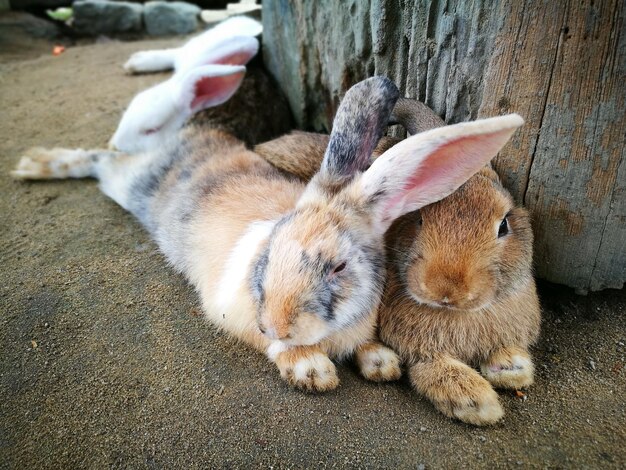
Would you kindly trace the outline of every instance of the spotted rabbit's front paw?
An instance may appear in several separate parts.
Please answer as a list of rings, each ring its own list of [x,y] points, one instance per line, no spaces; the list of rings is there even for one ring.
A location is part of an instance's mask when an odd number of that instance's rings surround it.
[[[371,342],[361,345],[357,350],[355,356],[356,362],[362,375],[369,380],[379,382],[396,380],[401,377],[400,359],[396,353],[391,349],[377,342]]]
[[[517,348],[504,348],[497,351],[488,358],[488,360],[481,364],[481,372],[486,379],[493,385],[497,387],[513,389],[518,389],[527,387],[533,384],[534,367],[532,360],[527,351]]]
[[[318,348],[314,347],[295,347],[277,354],[274,360],[280,372],[282,378],[287,381],[290,385],[303,390],[313,392],[323,392],[335,389],[339,384],[339,379],[337,375],[335,366],[328,356]]]

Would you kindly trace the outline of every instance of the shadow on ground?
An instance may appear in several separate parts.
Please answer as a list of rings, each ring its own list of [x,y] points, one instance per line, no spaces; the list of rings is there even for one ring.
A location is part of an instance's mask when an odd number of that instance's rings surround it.
[[[72,181],[24,184],[12,181],[7,175],[19,155],[30,146],[104,147],[129,97],[165,76],[126,77],[120,66],[132,51],[175,43],[171,41],[113,42],[70,48],[59,57],[51,57],[48,43],[41,43],[41,57],[33,59],[32,47],[23,59],[0,60],[0,183],[2,194],[0,202],[0,468],[96,468],[109,467],[156,468],[233,467],[394,467],[459,468],[463,466],[577,468],[584,467],[623,468],[626,463],[625,416],[626,292],[614,290],[579,298],[566,289],[544,284],[541,290],[545,311],[542,338],[534,350],[538,369],[537,382],[522,400],[509,392],[500,394],[507,414],[502,423],[484,430],[447,420],[409,389],[407,382],[380,385],[364,382],[350,365],[340,366],[341,387],[326,395],[308,395],[289,389],[262,356],[218,332],[201,318],[195,293],[165,262],[137,222],[99,192],[94,181]]]

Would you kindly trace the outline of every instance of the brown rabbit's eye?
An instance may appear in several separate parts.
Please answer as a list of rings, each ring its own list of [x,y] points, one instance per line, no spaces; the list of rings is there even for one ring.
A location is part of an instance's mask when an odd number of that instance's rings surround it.
[[[344,261],[336,266],[332,271],[332,274],[336,274],[344,270],[346,266],[346,262]]]
[[[498,232],[498,238],[500,238],[508,234],[509,232],[509,227],[507,217],[505,217],[502,221],[499,227]]]

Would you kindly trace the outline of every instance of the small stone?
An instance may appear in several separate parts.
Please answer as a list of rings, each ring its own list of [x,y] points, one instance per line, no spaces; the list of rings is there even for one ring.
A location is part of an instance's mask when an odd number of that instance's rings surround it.
[[[6,32],[10,31],[21,32],[33,37],[50,39],[58,36],[60,32],[56,24],[22,11],[13,11],[9,14],[5,15],[0,19],[0,27]],[[22,10],[31,8],[36,5],[49,7],[58,4],[58,0],[11,0],[10,6],[12,10]],[[20,237],[27,237],[28,233],[21,233]],[[30,194],[30,191],[25,191],[26,194]],[[10,2],[6,2],[8,8]]]
[[[198,16],[201,10],[198,6],[183,2],[174,2],[152,1],[146,3],[144,7],[144,21],[147,33],[154,36],[173,35],[180,35],[192,33],[198,28]]]
[[[73,27],[78,33],[93,35],[119,33],[137,31],[141,31],[142,27],[142,20],[143,5],[135,3],[121,1],[91,0],[81,0],[73,3],[74,20]]]
[[[488,439],[484,436],[479,436],[478,439],[482,442],[486,442],[487,440]]]
[[[422,432],[426,432],[427,430],[427,428],[423,426],[419,428],[419,431]]]
[[[224,392],[225,388],[222,384],[222,387],[221,385],[217,392],[218,395],[222,395]]]
[[[593,359],[589,359],[589,366],[592,371],[595,371],[596,369],[596,364],[594,360]]]

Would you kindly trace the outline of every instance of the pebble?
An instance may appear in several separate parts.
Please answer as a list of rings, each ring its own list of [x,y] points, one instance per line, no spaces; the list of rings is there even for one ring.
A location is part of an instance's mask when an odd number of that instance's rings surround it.
[[[104,34],[109,34],[133,31],[140,31],[142,28],[142,21],[143,5],[135,3],[121,1],[91,0],[79,0],[73,4],[74,16],[73,28],[80,33],[93,35]]]
[[[149,1],[144,6],[144,22],[147,34],[157,36],[179,34],[188,34],[194,32],[198,26],[198,16],[201,10],[195,5],[189,3],[177,1],[172,2],[154,1]]]

